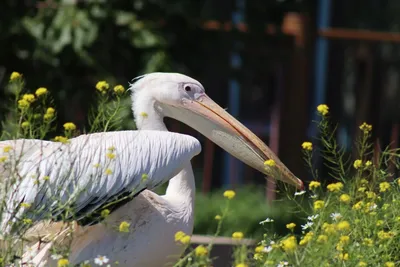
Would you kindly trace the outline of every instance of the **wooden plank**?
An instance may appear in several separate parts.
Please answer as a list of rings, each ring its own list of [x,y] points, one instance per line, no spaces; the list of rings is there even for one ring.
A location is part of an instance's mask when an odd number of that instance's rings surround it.
[[[351,40],[368,41],[391,42],[400,43],[400,33],[388,32],[380,32],[365,30],[354,29],[332,28],[327,29],[319,30],[318,34],[326,38],[333,39],[344,39]]]

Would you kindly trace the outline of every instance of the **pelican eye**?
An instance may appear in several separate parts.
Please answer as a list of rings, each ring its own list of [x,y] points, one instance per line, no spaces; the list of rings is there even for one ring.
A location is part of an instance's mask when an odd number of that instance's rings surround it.
[[[191,91],[191,87],[188,85],[187,84],[184,88],[186,92],[190,92]]]

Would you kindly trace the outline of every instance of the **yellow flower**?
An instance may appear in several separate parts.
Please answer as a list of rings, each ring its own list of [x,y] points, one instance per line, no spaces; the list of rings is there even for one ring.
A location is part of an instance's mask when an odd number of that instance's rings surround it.
[[[380,192],[385,192],[390,189],[390,184],[387,182],[383,182],[379,184]]]
[[[67,267],[69,264],[69,260],[67,259],[61,258],[63,259],[59,259],[57,265],[57,267]]]
[[[260,245],[261,246],[257,246],[255,249],[255,252],[258,253],[260,253],[264,251],[264,246]]]
[[[55,109],[51,107],[49,107],[48,109],[47,107],[46,114],[54,114],[55,113]]]
[[[329,107],[325,104],[321,104],[317,106],[317,111],[324,116],[328,114],[329,112]]]
[[[294,223],[288,223],[290,224],[286,224],[286,228],[290,230],[293,230],[296,226],[296,224]]]
[[[215,218],[215,220],[221,220],[222,219],[221,215],[216,215]]]
[[[30,104],[27,100],[22,99],[18,101],[18,107],[21,109],[25,109],[29,108]]]
[[[95,86],[98,91],[103,92],[104,92],[109,89],[109,84],[105,81],[101,81],[97,82],[96,86]]]
[[[347,253],[340,253],[339,255],[339,259],[345,261],[347,261],[349,257],[349,254]]]
[[[10,152],[12,150],[12,146],[6,146],[4,147],[3,148],[3,152],[6,153]]]
[[[376,193],[371,191],[368,191],[366,192],[367,198],[371,199],[375,199],[376,197]]]
[[[113,173],[111,169],[107,168],[105,171],[106,176],[107,175],[111,175]]]
[[[191,237],[187,235],[186,235],[180,239],[180,242],[185,245],[189,244],[190,242]]]
[[[373,240],[369,238],[364,238],[363,243],[365,245],[370,247],[373,246]]]
[[[382,230],[378,232],[378,238],[382,240],[389,239],[393,237],[394,236],[393,232],[386,232]]]
[[[309,185],[309,189],[312,190],[317,188],[321,186],[321,183],[317,181],[311,181]]]
[[[320,243],[326,243],[328,241],[328,237],[325,235],[319,235],[317,239],[317,242]]]
[[[231,190],[226,190],[223,194],[224,197],[228,199],[232,199],[234,198],[236,194],[235,191]]]
[[[26,208],[30,208],[31,206],[31,204],[29,203],[21,203],[21,207]]]
[[[340,197],[340,202],[346,203],[346,204],[350,202],[351,198],[348,194],[342,194]]]
[[[202,245],[200,245],[195,248],[195,252],[196,256],[201,257],[201,256],[205,256],[209,253],[208,252],[207,248]]]
[[[365,133],[367,133],[371,131],[372,129],[372,125],[370,125],[365,122],[363,122],[363,123],[360,127],[359,125],[360,130],[361,130]]]
[[[333,183],[328,185],[327,188],[329,191],[334,192],[340,191],[343,187],[343,183],[339,182],[335,183]]]
[[[372,165],[372,163],[369,159],[367,162],[366,160],[365,166],[368,167]]]
[[[393,262],[386,262],[385,265],[385,267],[395,267],[395,263]]]
[[[114,159],[115,158],[115,154],[113,153],[107,153],[106,156],[110,159]]]
[[[125,232],[125,233],[129,232],[130,223],[126,222],[127,221],[122,221],[119,226],[119,231],[121,232]]]
[[[349,222],[345,221],[342,221],[337,224],[337,229],[341,231],[345,231],[350,229],[350,225]]]
[[[10,76],[10,81],[14,81],[18,79],[22,76],[19,72],[12,72]]]
[[[384,221],[383,220],[379,220],[376,222],[376,226],[380,226],[384,224]]]
[[[313,147],[311,142],[303,142],[302,144],[302,148],[305,150],[311,151]]]
[[[25,121],[21,123],[21,127],[24,128],[28,128],[30,126],[30,122],[29,121]]]
[[[244,236],[242,232],[235,232],[232,234],[232,238],[237,240],[241,240]]]
[[[358,159],[354,161],[353,166],[355,169],[359,169],[362,165],[362,160]]]
[[[101,217],[105,218],[110,214],[110,210],[106,209],[105,209],[101,211]]]
[[[322,209],[324,207],[325,203],[325,202],[321,200],[318,200],[314,202],[314,209],[317,210]]]
[[[43,115],[43,119],[45,120],[49,120],[53,118],[54,116],[54,114],[51,114],[47,113]]]
[[[47,88],[41,87],[37,89],[35,93],[37,97],[41,97],[39,96],[46,94],[48,92]]]
[[[64,144],[68,142],[68,138],[63,136],[56,136],[54,139],[54,141],[64,143]]]
[[[75,124],[71,122],[68,122],[63,125],[63,126],[65,130],[74,130],[76,129],[76,125]]]
[[[259,253],[255,253],[253,257],[253,259],[255,259],[257,261],[261,261],[263,258],[263,254]]]
[[[272,159],[268,159],[270,160],[266,160],[264,163],[265,166],[269,166],[272,167],[276,165],[275,161]]]
[[[179,241],[185,236],[187,235],[182,231],[179,231],[175,233],[175,241]]]
[[[4,163],[8,158],[7,156],[4,156],[0,157],[0,163]]]
[[[114,90],[115,93],[119,94],[124,92],[125,90],[125,89],[122,85],[119,85],[115,86],[113,90]]]
[[[400,187],[400,178],[397,179],[397,183]]]
[[[240,263],[236,265],[234,266],[236,267],[248,267],[248,265],[244,263]]]
[[[311,241],[314,234],[313,232],[309,232],[300,240],[299,244],[301,245],[305,245],[310,241]]]
[[[336,225],[334,224],[324,223],[322,227],[322,229],[324,232],[325,233],[329,235],[329,234],[333,234],[336,233]]]
[[[24,100],[30,103],[33,103],[35,101],[35,97],[34,94],[24,94],[22,98],[22,100]]]
[[[361,201],[357,202],[357,203],[353,205],[352,209],[355,210],[359,210],[363,207],[364,203],[363,201]]]
[[[362,261],[360,261],[357,266],[360,267],[367,267],[367,263]]]
[[[347,236],[342,236],[340,237],[340,241],[338,241],[342,244],[348,244],[350,240],[350,237],[346,235]]]
[[[295,237],[293,236],[291,236],[281,242],[282,248],[285,252],[293,252],[297,247],[297,241]]]

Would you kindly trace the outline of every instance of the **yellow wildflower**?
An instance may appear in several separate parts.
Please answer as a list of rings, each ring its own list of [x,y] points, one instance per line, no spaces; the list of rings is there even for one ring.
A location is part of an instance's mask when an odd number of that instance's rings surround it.
[[[320,243],[326,243],[328,240],[328,236],[324,235],[319,235],[317,239],[317,242]]]
[[[261,246],[257,246],[255,249],[255,252],[258,253],[260,253],[264,251],[264,246],[260,245]]]
[[[54,141],[64,143],[64,144],[68,142],[68,138],[63,136],[56,136],[54,139]]]
[[[105,81],[101,81],[97,82],[96,86],[95,86],[97,90],[103,93],[104,92],[109,89],[109,84]]]
[[[253,257],[253,259],[256,259],[254,260],[259,261],[263,259],[263,254],[259,253],[255,253]]]
[[[312,190],[317,188],[320,187],[321,183],[317,181],[311,181],[309,185],[309,189]]]
[[[191,239],[192,238],[188,235],[186,235],[180,239],[180,242],[185,245],[189,244]]]
[[[107,175],[111,175],[113,173],[111,169],[107,168],[105,171],[106,176]]]
[[[18,101],[18,107],[21,109],[25,109],[29,108],[30,104],[27,100],[22,99]]]
[[[119,231],[121,232],[125,232],[125,233],[129,232],[130,223],[126,222],[127,221],[122,221],[119,226]]]
[[[269,166],[272,167],[276,165],[275,161],[272,159],[268,159],[270,160],[266,160],[264,163],[265,166]]]
[[[305,150],[311,151],[313,147],[311,142],[303,142],[302,144],[302,148]]]
[[[369,238],[364,238],[363,243],[365,245],[370,247],[373,246],[373,240]]]
[[[362,261],[360,261],[357,266],[360,267],[367,267],[367,263]]]
[[[355,210],[360,210],[362,207],[364,203],[363,201],[361,201],[357,202],[357,203],[353,205],[352,209]]]
[[[322,225],[322,229],[324,232],[325,233],[329,235],[329,234],[333,234],[336,233],[336,225],[334,224],[325,223]]]
[[[367,162],[366,160],[365,166],[368,167],[372,165],[372,163],[369,159]]]
[[[28,128],[30,126],[30,122],[29,121],[25,121],[21,123],[21,127],[24,128]]]
[[[51,107],[48,107],[46,111],[46,114],[54,114],[55,113],[55,109]]]
[[[340,253],[339,255],[339,259],[345,261],[347,261],[349,257],[349,254],[347,253]]]
[[[12,150],[12,146],[8,146],[10,145],[3,147],[3,152],[6,153],[10,152]]]
[[[367,187],[360,187],[360,189],[359,187],[357,191],[360,192],[365,192],[366,188]]]
[[[54,114],[51,114],[47,113],[43,115],[43,119],[45,120],[49,120],[53,118],[54,116]]]
[[[368,191],[366,192],[367,198],[371,199],[375,199],[376,197],[376,193],[371,191]]]
[[[63,259],[59,259],[57,265],[57,267],[67,267],[69,264],[69,260],[67,259],[61,258]]]
[[[47,88],[43,87],[41,87],[37,89],[35,93],[37,97],[41,97],[39,96],[46,94],[48,92]]]
[[[237,240],[241,240],[244,236],[242,232],[235,232],[232,234],[232,238]]]
[[[325,203],[325,202],[321,200],[318,200],[314,202],[314,209],[317,210],[322,209],[324,207]]]
[[[350,229],[350,225],[348,221],[342,221],[337,224],[337,229],[341,231],[345,231]]]
[[[384,224],[384,221],[383,220],[379,220],[376,222],[376,226],[380,226]]]
[[[114,90],[115,93],[119,94],[124,92],[125,90],[125,89],[122,85],[119,85],[115,86],[113,90]]]
[[[101,217],[105,218],[110,214],[110,210],[106,209],[105,209],[101,211]]]
[[[350,202],[351,198],[348,194],[342,194],[340,197],[340,202],[346,203],[346,204]]]
[[[368,124],[365,122],[363,122],[362,125],[359,126],[360,130],[361,130],[365,133],[367,133],[371,131],[372,129],[372,125]]]
[[[200,245],[195,248],[195,252],[196,256],[201,257],[201,256],[205,256],[209,253],[208,252],[207,248],[202,245]]]
[[[187,235],[182,231],[179,231],[175,233],[175,241],[178,241],[182,239],[180,238],[182,238]]]
[[[328,185],[327,188],[329,191],[334,192],[340,191],[343,187],[343,183],[339,182],[335,183],[333,183]]]
[[[394,233],[389,231],[390,232],[386,232],[382,230],[378,232],[378,238],[382,240],[389,239],[393,237],[394,235]]]
[[[321,104],[317,106],[317,111],[324,116],[328,114],[329,112],[329,107],[325,104]]]
[[[397,179],[397,183],[400,187],[400,178]]]
[[[7,156],[4,156],[0,157],[0,163],[4,163],[8,158]]]
[[[290,230],[293,230],[296,226],[296,224],[294,223],[288,223],[290,224],[286,224],[286,228]]]
[[[359,169],[362,165],[362,160],[358,159],[354,161],[353,166],[355,169]]]
[[[310,241],[311,241],[314,234],[313,232],[309,232],[300,240],[299,244],[301,245],[305,245]]]
[[[22,76],[19,72],[12,72],[10,76],[10,81],[14,81],[18,79]]]
[[[26,208],[30,208],[31,206],[31,204],[29,203],[24,203],[26,202],[22,203],[21,202],[21,207]]]
[[[395,267],[395,263],[393,262],[386,262],[385,265],[385,267]]]
[[[75,124],[71,122],[68,122],[63,125],[63,126],[65,130],[70,130],[72,131],[76,129],[76,125]]]
[[[222,219],[221,215],[216,215],[215,218],[215,220],[221,220]]]
[[[297,247],[297,242],[296,237],[292,236],[291,236],[286,239],[283,240],[281,244],[282,245],[282,249],[286,252],[293,252]]]
[[[236,265],[234,266],[236,267],[248,267],[248,265],[244,263],[240,263]]]
[[[390,189],[390,184],[387,182],[383,182],[379,184],[380,192],[385,192]]]
[[[235,191],[231,190],[226,190],[223,194],[224,197],[228,199],[232,199],[234,198],[236,194]]]
[[[339,240],[341,241],[338,241],[342,244],[348,244],[350,240],[350,237],[346,235],[347,236],[341,236]]]
[[[114,159],[116,155],[113,153],[107,153],[106,156],[110,159]]]
[[[35,100],[35,95],[33,94],[24,94],[22,98],[22,100],[24,100],[30,103],[33,103],[36,99]]]

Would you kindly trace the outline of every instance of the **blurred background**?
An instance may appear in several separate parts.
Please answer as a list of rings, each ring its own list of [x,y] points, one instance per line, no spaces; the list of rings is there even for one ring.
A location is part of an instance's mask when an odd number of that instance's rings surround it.
[[[126,86],[132,78],[145,73],[156,71],[184,73],[202,82],[209,96],[235,116],[267,143],[296,175],[305,181],[311,178],[302,159],[301,145],[303,141],[314,140],[317,133],[313,120],[317,119],[315,109],[318,104],[325,103],[329,105],[333,121],[339,123],[337,139],[350,153],[360,123],[364,121],[374,125],[373,134],[378,148],[388,145],[397,147],[399,139],[400,93],[400,0],[198,0],[194,1],[182,0],[66,0],[62,1],[2,0],[0,4],[0,120],[7,117],[7,91],[5,86],[12,71],[23,73],[30,91],[44,85],[53,93],[59,115],[58,124],[68,121],[74,122],[83,130],[87,124],[87,111],[94,102],[96,81],[102,80]],[[298,214],[287,212],[290,203],[281,199],[279,191],[272,182],[267,182],[265,177],[234,159],[192,129],[176,121],[167,120],[169,129],[193,135],[202,142],[204,152],[193,160],[199,194],[197,200],[195,233],[212,233],[215,229],[214,215],[220,212],[221,190],[232,188],[239,191],[234,203],[235,214],[227,223],[222,235],[230,235],[233,228],[252,236],[260,234],[258,222],[269,216],[275,217],[277,230],[285,231],[285,223],[302,219]],[[127,109],[123,129],[134,129],[131,112]]]

